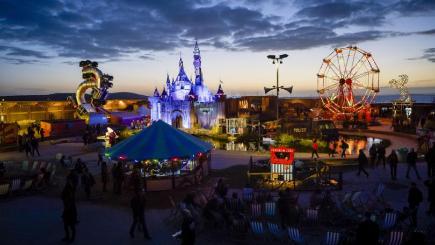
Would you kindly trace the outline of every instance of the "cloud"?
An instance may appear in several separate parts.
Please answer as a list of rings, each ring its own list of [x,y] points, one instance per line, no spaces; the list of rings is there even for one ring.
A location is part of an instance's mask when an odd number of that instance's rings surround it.
[[[160,51],[171,52],[182,47],[193,46],[193,39],[198,39],[201,45],[205,45],[220,49],[257,51],[262,50],[304,49],[326,45],[337,45],[377,39],[392,35],[392,32],[376,30],[373,26],[379,26],[388,21],[389,14],[394,12],[405,13],[425,13],[433,8],[433,1],[390,1],[384,2],[362,1],[306,1],[296,0],[291,3],[281,0],[270,3],[275,8],[281,5],[284,13],[288,8],[295,15],[291,16],[281,16],[277,13],[270,14],[263,10],[265,4],[261,1],[244,1],[235,3],[231,1],[204,0],[200,1],[188,0],[151,1],[137,0],[111,1],[95,0],[91,2],[86,0],[66,1],[58,0],[46,1],[3,0],[0,10],[0,43],[26,43],[26,49],[9,48],[6,55],[18,59],[40,60],[50,58],[40,47],[59,57],[76,60],[85,59],[101,60],[108,62],[130,57],[132,53],[144,53]],[[359,26],[363,29],[356,32],[340,33],[336,29],[349,27],[355,25]],[[146,54],[140,59],[151,59]],[[434,34],[430,32],[418,34]]]
[[[434,62],[435,64],[435,48],[428,48],[423,51],[423,55],[419,57],[409,58],[407,59],[410,60],[417,60],[426,59],[431,62]]]

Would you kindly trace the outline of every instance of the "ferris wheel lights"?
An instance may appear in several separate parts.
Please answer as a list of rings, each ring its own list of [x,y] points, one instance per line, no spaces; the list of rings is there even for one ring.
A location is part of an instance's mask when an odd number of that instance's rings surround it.
[[[365,56],[366,58],[370,58],[372,56],[371,53],[365,53]]]
[[[374,69],[374,67],[371,71],[375,73],[379,73],[381,71],[378,69]]]
[[[336,48],[335,47],[335,51],[337,54],[342,53],[342,49]]]
[[[325,63],[328,64],[332,61],[331,60],[327,59],[323,59],[324,64]]]
[[[323,74],[317,74],[317,77],[320,78],[324,78],[326,76]]]

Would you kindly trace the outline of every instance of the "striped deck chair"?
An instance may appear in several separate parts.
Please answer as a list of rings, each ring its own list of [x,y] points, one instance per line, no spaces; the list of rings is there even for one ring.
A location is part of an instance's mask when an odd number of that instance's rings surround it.
[[[22,190],[26,190],[30,189],[33,183],[33,181],[31,178],[30,180],[26,180],[24,183],[23,188],[22,186]]]
[[[394,213],[390,212],[385,214],[384,221],[381,228],[387,230],[392,228],[396,225],[397,217],[397,213]]]
[[[284,233],[283,232],[279,227],[278,225],[274,223],[268,222],[267,225],[269,233],[270,233],[275,240],[277,240],[282,241],[284,237]]]
[[[262,222],[256,221],[251,221],[250,226],[251,226],[251,230],[254,235],[260,238],[265,239],[265,233]]]
[[[27,171],[29,167],[29,162],[26,160],[22,162],[22,170]]]
[[[340,242],[340,237],[341,237],[340,233],[336,232],[332,232],[328,231],[326,234],[325,242],[324,245],[338,245]]]
[[[307,209],[306,212],[306,219],[308,223],[316,224],[318,221],[319,217],[318,213],[318,209]]]
[[[376,199],[382,201],[384,200],[383,196],[385,189],[385,185],[383,183],[379,183],[374,192]]]
[[[276,203],[274,202],[267,202],[264,204],[264,208],[265,212],[264,211],[265,216],[270,217],[274,217],[276,213]]]
[[[288,236],[291,241],[296,244],[303,244],[304,242],[304,240],[300,232],[299,228],[293,227],[289,227],[288,229],[287,227]]]
[[[262,209],[261,204],[251,204],[251,216],[254,217],[260,217],[262,214]]]
[[[8,183],[4,184],[1,184],[0,187],[0,196],[3,196],[8,194],[9,192],[9,190],[10,184]]]
[[[391,231],[388,239],[385,245],[401,245],[403,240],[403,232],[399,231]]]
[[[13,179],[12,179],[10,187],[10,191],[13,192],[17,191],[21,189],[21,179],[19,178],[15,178]]]
[[[254,196],[254,192],[253,188],[243,188],[243,190],[242,197],[243,201],[248,202],[252,202]]]
[[[30,170],[35,171],[38,169],[39,163],[38,161],[34,161],[32,167],[33,168]]]
[[[232,198],[228,200],[226,204],[228,209],[232,211],[233,212],[240,212],[242,209],[243,204],[241,200],[237,198],[238,199]]]

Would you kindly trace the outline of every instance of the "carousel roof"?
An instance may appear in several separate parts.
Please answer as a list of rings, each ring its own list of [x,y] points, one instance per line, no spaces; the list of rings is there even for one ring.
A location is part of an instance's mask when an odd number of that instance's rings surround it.
[[[149,127],[130,137],[110,148],[106,149],[105,155],[112,159],[124,159],[142,161],[140,160],[157,159],[170,159],[175,157],[180,158],[186,158],[194,156],[199,153],[203,153],[212,149],[212,145],[193,136],[175,128],[160,120],[155,122]]]

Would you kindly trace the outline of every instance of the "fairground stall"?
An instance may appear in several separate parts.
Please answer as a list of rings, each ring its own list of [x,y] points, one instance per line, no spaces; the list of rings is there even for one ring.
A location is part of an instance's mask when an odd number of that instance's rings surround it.
[[[156,191],[173,189],[197,184],[208,174],[212,145],[173,127],[164,122],[159,120],[147,128],[106,150],[105,156],[113,161],[124,161],[130,163],[132,168],[139,172],[144,180],[144,186],[147,191]]]

